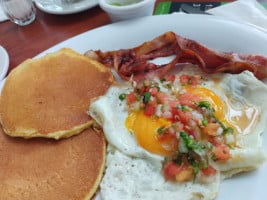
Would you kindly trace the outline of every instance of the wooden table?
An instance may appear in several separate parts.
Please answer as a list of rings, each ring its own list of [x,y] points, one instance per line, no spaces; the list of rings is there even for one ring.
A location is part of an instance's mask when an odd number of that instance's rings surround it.
[[[98,6],[95,7],[90,9],[79,13],[67,15],[54,15],[45,13],[37,9],[35,10],[37,11],[36,20],[30,25],[21,27],[9,21],[1,22],[0,25],[0,44],[7,50],[10,57],[10,63],[9,72],[19,64],[26,59],[33,57],[41,52],[58,43],[78,34],[110,23],[110,20],[105,12]]]

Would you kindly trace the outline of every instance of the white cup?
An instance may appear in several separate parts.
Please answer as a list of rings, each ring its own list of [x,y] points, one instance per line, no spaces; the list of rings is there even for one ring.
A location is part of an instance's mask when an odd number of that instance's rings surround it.
[[[27,25],[34,21],[36,17],[35,8],[33,3],[32,0],[0,0],[4,12],[11,21],[17,24],[22,26]]]
[[[55,0],[56,4],[59,5],[64,5],[62,6],[67,5],[77,2],[79,0]]]
[[[99,0],[99,4],[102,9],[106,12],[107,12],[112,22],[116,22],[122,20],[126,20],[134,18],[152,15],[153,13],[154,8],[155,0]]]

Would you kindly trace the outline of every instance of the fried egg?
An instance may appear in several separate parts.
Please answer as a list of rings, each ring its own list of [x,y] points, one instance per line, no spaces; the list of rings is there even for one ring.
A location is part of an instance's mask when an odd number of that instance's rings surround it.
[[[130,94],[134,89],[136,83],[118,83],[112,86],[105,95],[98,98],[91,102],[88,112],[102,127],[109,144],[106,167],[107,167],[101,186],[101,199],[158,199],[162,198],[171,199],[177,199],[177,196],[182,196],[184,200],[191,199],[214,199],[218,191],[220,180],[226,178],[230,177],[237,173],[254,169],[259,167],[265,161],[265,154],[262,144],[261,134],[266,129],[267,111],[267,105],[264,101],[267,97],[267,86],[263,83],[255,78],[253,74],[247,71],[237,74],[205,74],[196,67],[187,67],[175,74],[176,78],[185,75],[199,76],[203,79],[201,83],[194,87],[185,87],[180,83],[178,78],[173,81],[171,87],[166,80],[163,84],[162,80],[157,79],[153,80],[160,91],[169,95],[168,105],[156,105],[153,114],[154,117],[148,117],[134,102],[129,109],[127,102],[119,99],[120,94]],[[188,98],[195,95],[203,102],[208,102],[212,107],[214,111],[214,118],[227,127],[231,127],[233,134],[226,134],[221,137],[230,150],[230,157],[226,160],[209,160],[216,170],[216,174],[209,180],[199,181],[175,182],[166,180],[162,174],[162,163],[165,157],[171,155],[178,149],[183,152],[182,143],[175,144],[170,140],[159,141],[158,133],[161,128],[170,126],[172,120],[168,117],[169,113],[167,107],[173,104],[177,107],[175,99],[178,94],[186,105]],[[203,116],[199,116],[198,112],[192,112],[193,117],[199,119],[199,121],[204,121]],[[161,96],[158,95],[156,101],[161,102]]]
[[[118,100],[119,95],[123,92],[127,92],[131,91],[131,86],[127,84],[123,85],[120,84],[112,86],[107,92],[106,95],[99,98],[90,105],[89,113],[103,128],[107,141],[114,146],[119,150],[125,154],[131,156],[150,159],[160,161],[162,161],[164,158],[161,156],[151,153],[140,146],[137,141],[134,134],[130,133],[125,124],[125,122],[128,116],[127,107],[126,103]]]
[[[145,159],[129,156],[128,156],[109,144],[106,164],[107,166],[105,174],[100,186],[101,188],[100,194],[102,200],[119,199],[132,200],[136,199],[153,200],[171,199],[192,200],[201,200],[199,199],[211,200],[215,198],[219,189],[220,175],[218,172],[208,183],[202,184],[194,184],[193,182],[181,183],[167,182],[161,174],[161,167],[160,163],[150,161]]]

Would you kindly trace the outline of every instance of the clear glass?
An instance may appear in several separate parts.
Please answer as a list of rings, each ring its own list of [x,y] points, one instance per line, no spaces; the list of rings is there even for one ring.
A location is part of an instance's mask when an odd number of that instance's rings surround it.
[[[31,23],[35,20],[36,16],[36,13],[34,5],[32,1],[33,0],[0,0],[1,1],[1,5],[3,9],[4,12],[11,21],[21,26],[23,26],[27,25]]]

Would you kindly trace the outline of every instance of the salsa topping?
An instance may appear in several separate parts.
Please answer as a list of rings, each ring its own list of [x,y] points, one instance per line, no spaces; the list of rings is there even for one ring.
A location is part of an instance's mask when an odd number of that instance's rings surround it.
[[[122,93],[119,97],[120,100],[126,100],[128,108],[128,112],[131,113],[138,111],[142,111],[144,115],[151,118],[168,120],[170,123],[157,128],[155,135],[165,149],[173,149],[170,154],[166,155],[162,167],[164,177],[168,180],[182,182],[184,181],[195,180],[197,176],[211,176],[216,174],[216,170],[212,163],[215,162],[224,162],[231,158],[230,148],[235,148],[235,137],[234,130],[224,118],[222,118],[223,103],[219,100],[212,101],[203,94],[211,94],[217,99],[219,98],[214,92],[202,85],[203,81],[202,77],[198,75],[193,76],[184,74],[185,75],[169,75],[160,80],[156,79],[150,80],[145,80],[138,82],[133,82],[133,91],[126,94]]]

